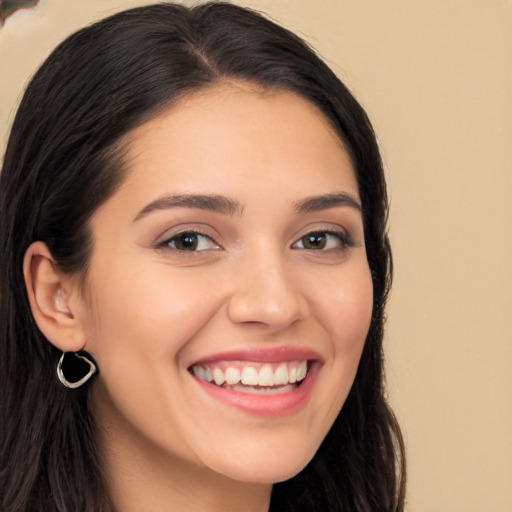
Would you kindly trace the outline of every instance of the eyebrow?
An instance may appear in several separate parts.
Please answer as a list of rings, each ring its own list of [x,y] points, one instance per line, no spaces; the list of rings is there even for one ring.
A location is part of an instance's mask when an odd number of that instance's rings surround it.
[[[221,195],[199,194],[176,194],[174,195],[164,196],[153,201],[144,207],[136,216],[133,222],[137,221],[151,213],[157,211],[178,208],[191,208],[211,211],[227,215],[241,215],[244,207],[237,201],[229,197]],[[358,201],[348,194],[344,193],[336,193],[334,194],[324,194],[303,199],[295,203],[295,213],[302,214],[332,208],[343,206],[348,206],[362,212],[362,208]]]
[[[355,209],[361,212],[362,208],[361,204],[353,197],[346,193],[336,193],[332,194],[325,194],[306,198],[295,203],[295,212],[301,214],[332,208],[343,206],[347,206]]]
[[[156,211],[178,208],[191,208],[210,211],[228,215],[241,215],[243,208],[239,202],[226,196],[205,194],[177,194],[159,198],[145,206],[136,216],[133,222],[137,221],[149,214]]]

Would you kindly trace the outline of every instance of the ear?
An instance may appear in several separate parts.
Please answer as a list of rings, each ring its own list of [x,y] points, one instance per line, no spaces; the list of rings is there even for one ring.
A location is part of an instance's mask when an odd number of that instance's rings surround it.
[[[52,344],[63,351],[78,351],[84,348],[86,337],[80,321],[80,306],[82,299],[77,277],[64,274],[60,271],[47,246],[42,242],[38,241],[30,245],[25,254],[23,265],[24,277],[30,304],[33,316],[41,332]]]

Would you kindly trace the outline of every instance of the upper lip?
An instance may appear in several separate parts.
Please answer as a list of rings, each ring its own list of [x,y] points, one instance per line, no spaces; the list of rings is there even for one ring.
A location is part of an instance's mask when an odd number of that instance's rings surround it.
[[[309,348],[293,346],[277,346],[275,347],[253,347],[239,348],[213,354],[202,358],[194,362],[191,366],[222,361],[247,361],[265,363],[274,363],[304,360],[323,362],[323,358],[315,351]]]

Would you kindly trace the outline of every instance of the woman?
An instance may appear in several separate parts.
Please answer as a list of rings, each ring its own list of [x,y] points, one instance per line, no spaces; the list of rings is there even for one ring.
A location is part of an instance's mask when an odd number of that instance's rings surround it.
[[[373,131],[364,111],[324,63],[297,37],[255,13],[229,4],[217,3],[190,8],[165,3],[122,12],[74,34],[54,51],[29,84],[13,125],[0,178],[1,237],[2,399],[1,511],[117,511],[142,510],[403,511],[404,491],[404,455],[399,429],[384,399],[382,344],[383,312],[390,281],[391,259],[385,226],[387,207],[382,167]]]

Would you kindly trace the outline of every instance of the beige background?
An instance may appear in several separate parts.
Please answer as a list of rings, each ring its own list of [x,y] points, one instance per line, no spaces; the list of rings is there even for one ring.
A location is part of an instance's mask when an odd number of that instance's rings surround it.
[[[261,9],[307,38],[319,50],[366,107],[382,142],[392,201],[391,230],[397,275],[390,305],[386,344],[390,398],[404,429],[409,459],[408,511],[413,512],[512,512],[512,205],[512,1],[499,0],[237,0],[241,4]],[[80,26],[119,9],[150,2],[131,0],[43,0],[37,9],[16,14],[0,30],[0,140],[3,144],[22,88],[38,64],[60,40]]]

